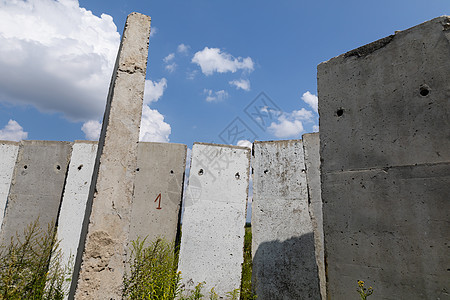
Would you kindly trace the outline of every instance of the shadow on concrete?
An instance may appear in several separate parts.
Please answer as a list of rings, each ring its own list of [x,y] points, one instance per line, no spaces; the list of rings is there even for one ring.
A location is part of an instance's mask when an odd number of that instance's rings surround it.
[[[257,249],[253,259],[253,267],[252,278],[253,288],[258,300],[273,299],[320,299],[320,294],[318,272],[315,256],[314,245],[314,237],[312,232],[298,237],[294,237],[282,242],[278,241],[263,242]]]

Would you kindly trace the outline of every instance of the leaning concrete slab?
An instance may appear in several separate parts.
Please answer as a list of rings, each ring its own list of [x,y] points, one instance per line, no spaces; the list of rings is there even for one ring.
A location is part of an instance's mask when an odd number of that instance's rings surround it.
[[[327,265],[327,297],[334,299],[349,299],[354,297],[354,290],[360,278],[374,287],[378,299],[449,299],[450,259],[448,252],[450,196],[450,100],[449,96],[450,84],[450,17],[443,16],[354,50],[323,63],[318,68],[318,87],[319,95],[321,171],[325,246],[325,258]]]
[[[319,284],[314,248],[314,235],[308,208],[308,196],[302,140],[285,141],[254,142],[253,157],[252,163],[254,171],[253,178],[252,227],[252,248],[253,262],[252,283],[258,299],[320,299]]]
[[[4,141],[0,141],[0,224],[2,224],[8,196],[15,164],[16,162],[19,145],[17,142]]]
[[[159,238],[163,238],[167,241],[174,242],[177,235],[179,217],[182,197],[182,193],[184,174],[186,163],[186,145],[179,144],[159,143],[149,143],[139,142],[138,149],[137,174],[136,176],[134,197],[132,208],[130,230],[130,240],[147,238],[146,241],[151,242]]]
[[[23,233],[27,226],[39,219],[40,227],[46,231],[49,224],[53,226],[57,220],[65,181],[66,173],[70,158],[72,148],[72,144],[68,142],[38,141],[21,141],[19,148],[7,204],[2,226],[1,239],[1,245],[8,244],[12,238]]]
[[[124,273],[131,214],[131,207],[137,162],[137,148],[143,101],[143,96],[148,54],[148,46],[150,30],[150,17],[136,13],[131,13],[127,18],[109,92],[92,180],[79,249],[84,249],[83,255],[77,255],[74,274],[79,274],[79,281],[73,280],[69,298],[73,297],[77,283],[75,299],[120,299],[122,282]]]
[[[97,150],[97,142],[83,141],[76,141],[73,146],[71,158],[67,175],[65,187],[58,220],[57,237],[60,242],[61,256],[63,263],[70,263],[72,270],[80,239],[82,225],[86,208],[86,204],[88,197],[92,176]],[[65,282],[70,287],[71,281]]]
[[[249,171],[250,149],[236,146],[218,145],[195,143],[192,149],[192,159],[188,185],[186,195],[179,261],[179,270],[181,271],[182,281],[189,290],[199,283],[205,282],[204,290],[208,291],[214,287],[216,292],[221,296],[240,288],[241,274],[243,259],[244,232],[249,178]]]
[[[310,134],[304,134],[302,137],[304,150],[306,171],[306,176],[308,189],[309,205],[309,211],[313,227],[315,244],[315,252],[319,275],[321,299],[326,299],[326,279],[325,274],[324,251],[323,223],[322,212],[322,204],[320,180],[320,159],[319,155],[320,141],[319,133],[314,133]]]

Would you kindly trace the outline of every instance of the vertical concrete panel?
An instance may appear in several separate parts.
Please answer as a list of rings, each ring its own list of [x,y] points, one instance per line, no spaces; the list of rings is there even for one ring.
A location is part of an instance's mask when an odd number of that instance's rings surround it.
[[[150,17],[137,13],[133,13],[128,16],[114,70],[107,102],[90,191],[80,243],[82,248],[85,240],[83,256],[77,256],[75,267],[75,274],[80,274],[75,299],[120,299],[129,237],[129,227],[131,220],[131,210],[137,161],[137,149],[143,101],[143,97],[148,54],[148,46],[150,30]],[[71,289],[70,299],[74,294],[75,290],[75,279]]]
[[[181,272],[182,280],[188,289],[192,289],[198,283],[205,282],[204,291],[208,291],[214,287],[216,292],[223,297],[228,292],[240,288],[241,274],[243,259],[244,232],[249,179],[249,171],[250,149],[241,147],[195,143],[192,149],[192,158],[183,219],[181,245],[179,261],[179,268]]]
[[[332,299],[351,299],[358,279],[365,280],[374,287],[377,299],[443,299],[449,297],[450,259],[448,252],[450,198],[450,99],[449,95],[450,85],[450,17],[443,16],[354,50],[318,65],[318,80],[320,124],[320,149],[325,248],[325,259],[327,263],[327,296]]]
[[[258,299],[320,299],[319,284],[314,248],[314,236],[308,206],[308,196],[304,158],[303,144],[301,140],[254,142],[253,170],[252,237],[253,271],[252,282]]]
[[[81,232],[92,176],[97,150],[97,142],[83,141],[76,141],[73,146],[71,158],[67,175],[66,183],[58,221],[57,237],[60,242],[60,248],[62,252],[62,261],[67,264],[70,260],[72,267],[75,261],[75,258],[79,244]],[[71,281],[64,283],[70,286]]]
[[[130,240],[147,237],[148,242],[154,241],[156,238],[161,237],[170,242],[174,242],[177,234],[179,216],[182,197],[182,193],[184,174],[186,162],[186,145],[179,144],[159,143],[147,143],[139,142],[138,149],[137,174],[136,176],[134,198],[132,206],[131,222],[130,227]]]
[[[309,211],[312,223],[314,235],[316,260],[319,274],[321,299],[326,299],[326,279],[325,274],[324,251],[323,223],[322,210],[322,204],[320,180],[320,161],[319,150],[320,138],[319,133],[314,133],[310,134],[304,134],[302,137],[304,150],[307,182],[309,202]]]
[[[15,237],[16,233],[21,234],[28,226],[39,218],[39,223],[42,228],[47,230],[48,224],[53,224],[57,221],[60,204],[63,192],[67,168],[69,163],[72,148],[72,144],[67,142],[39,141],[21,141],[19,148],[18,153],[2,227],[1,238],[1,243],[4,245],[9,243],[11,238]]]
[[[16,162],[18,149],[19,147],[17,142],[4,141],[0,141],[0,224],[2,224],[6,205],[9,192],[15,164]]]

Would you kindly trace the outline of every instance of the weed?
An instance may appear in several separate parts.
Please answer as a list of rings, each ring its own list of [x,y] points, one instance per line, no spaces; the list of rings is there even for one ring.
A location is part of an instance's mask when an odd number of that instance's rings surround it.
[[[370,287],[368,289],[364,287],[364,281],[360,280],[358,280],[358,285],[357,292],[359,293],[361,300],[366,300],[368,296],[372,295],[373,293],[373,289],[374,288]]]

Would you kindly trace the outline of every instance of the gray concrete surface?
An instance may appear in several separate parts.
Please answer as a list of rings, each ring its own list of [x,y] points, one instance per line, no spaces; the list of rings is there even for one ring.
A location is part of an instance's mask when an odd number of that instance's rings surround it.
[[[158,238],[163,238],[167,241],[174,242],[177,234],[179,214],[181,205],[184,174],[186,163],[186,145],[179,144],[159,143],[146,143],[140,142],[138,146],[138,153],[137,170],[131,220],[130,229],[130,240],[147,238],[147,242],[155,241]]]
[[[126,259],[129,236],[129,225],[131,221],[131,208],[137,163],[137,149],[142,109],[145,78],[147,64],[150,27],[150,17],[136,13],[131,13],[127,19],[112,79],[106,107],[94,170],[80,242],[80,249],[84,248],[83,254],[77,256],[74,273],[79,275],[75,299],[121,299],[121,291]],[[73,297],[77,280],[74,278],[69,299]]]
[[[309,213],[307,185],[303,145],[301,140],[254,142],[253,157],[252,162],[254,171],[253,176],[252,229],[252,249],[253,263],[252,284],[258,299],[320,299],[318,271],[315,257],[313,229]]]
[[[326,299],[326,280],[325,273],[324,250],[323,224],[322,209],[321,187],[320,184],[320,158],[319,154],[320,142],[320,137],[319,133],[313,133],[309,134],[305,134],[302,136],[304,151],[308,192],[309,202],[309,211],[313,227],[315,246],[315,253],[320,283],[320,291],[322,299]]]
[[[13,175],[0,237],[2,246],[10,243],[11,238],[15,238],[16,234],[22,235],[25,229],[31,224],[39,219],[39,225],[46,232],[49,225],[53,227],[57,219],[64,187],[66,174],[70,158],[72,148],[72,144],[68,142],[38,141],[22,141],[20,143]]]
[[[193,289],[198,283],[205,282],[203,291],[209,292],[213,287],[220,296],[224,297],[226,293],[240,288],[243,258],[243,253],[247,196],[248,196],[250,149],[243,147],[194,143],[192,150],[192,159],[188,185],[186,194],[179,261],[178,267],[182,277],[182,282],[188,290]]]
[[[62,201],[58,220],[57,237],[60,242],[60,247],[62,255],[61,257],[64,264],[70,263],[72,271],[79,244],[81,232],[92,176],[97,150],[97,142],[85,141],[76,141],[73,146]],[[71,280],[64,282],[70,288]]]
[[[2,224],[9,192],[15,164],[16,162],[19,145],[18,142],[4,141],[0,141],[0,226]]]
[[[318,65],[318,88],[319,94],[321,171],[325,248],[325,258],[327,266],[327,296],[332,299],[349,299],[354,297],[358,279],[375,288],[374,297],[381,299],[450,299],[450,257],[448,253],[450,199],[450,99],[449,95],[450,85],[450,18],[443,16],[354,50]]]

